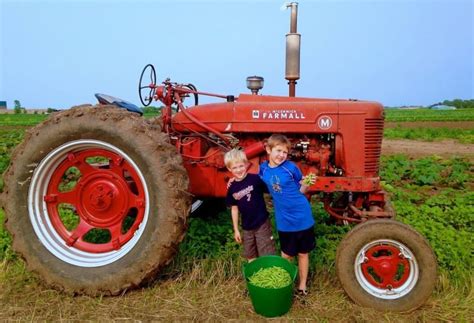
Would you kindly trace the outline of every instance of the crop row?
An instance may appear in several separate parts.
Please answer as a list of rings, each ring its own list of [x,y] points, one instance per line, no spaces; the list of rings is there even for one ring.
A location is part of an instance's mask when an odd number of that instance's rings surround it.
[[[443,128],[431,128],[427,127],[411,128],[404,128],[399,126],[394,128],[388,128],[384,130],[384,137],[391,139],[407,139],[411,140],[432,141],[440,140],[445,139],[454,139],[462,143],[469,144],[474,144],[474,129]]]
[[[456,282],[465,282],[474,268],[474,257],[470,248],[474,243],[474,192],[472,192],[474,169],[469,161],[460,158],[444,159],[433,157],[411,160],[405,156],[399,155],[383,158],[381,175],[384,180],[383,185],[390,195],[397,212],[397,219],[412,226],[426,237],[435,251],[441,269]],[[181,245],[175,270],[183,270],[182,263],[191,264],[193,258],[231,258],[241,254],[241,247],[233,241],[232,229],[228,212],[223,212],[216,216],[203,217],[192,217],[186,238]],[[324,210],[321,202],[315,196],[312,201],[313,212],[316,222],[317,247],[310,255],[312,269],[334,269],[337,246],[352,226],[336,226]],[[276,241],[278,241],[278,235],[274,234]]]
[[[393,122],[401,122],[424,121],[474,121],[474,109],[445,110],[417,109],[385,109],[386,121]]]
[[[473,176],[474,170],[471,163],[467,160],[459,158],[444,159],[433,157],[412,160],[402,155],[383,157],[381,165],[381,175],[384,187],[390,194],[398,214],[398,220],[410,224],[427,238],[435,250],[441,269],[445,271],[455,280],[463,281],[474,268],[474,261],[471,247],[474,243],[474,209]],[[182,263],[192,263],[192,259],[214,257],[233,260],[241,254],[241,247],[233,241],[232,228],[229,215],[227,211],[216,216],[200,217],[191,217],[189,225],[188,234],[182,244],[177,258],[170,270],[186,270]],[[313,213],[316,220],[317,248],[311,255],[311,265],[315,268],[325,268],[331,270],[334,266],[336,249],[344,234],[350,230],[350,226],[337,226],[333,224],[318,199],[313,198]],[[0,128],[0,175],[4,172],[9,162],[11,151],[23,138],[25,127],[12,127],[12,129]],[[3,227],[4,212],[0,210],[0,259],[16,259],[10,247],[11,239]],[[0,190],[3,185],[0,177]]]
[[[442,110],[420,109],[385,109],[386,121],[391,122],[431,121],[474,121],[474,109]],[[0,114],[0,125],[13,126],[32,126],[46,119],[49,115],[41,114]],[[156,111],[150,113],[146,113],[145,117],[152,117],[157,115]]]

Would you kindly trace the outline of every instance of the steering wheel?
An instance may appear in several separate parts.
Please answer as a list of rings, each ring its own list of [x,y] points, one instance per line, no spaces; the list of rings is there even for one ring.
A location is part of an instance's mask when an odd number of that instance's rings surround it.
[[[183,87],[193,91],[197,91],[197,89],[193,84],[189,83],[190,84],[184,84]],[[188,93],[187,96],[192,94],[194,97],[194,105],[197,106],[198,104],[198,94],[196,93]]]
[[[154,66],[151,64],[147,64],[142,71],[139,82],[139,96],[141,103],[145,106],[149,106],[151,103],[155,94],[156,88],[154,87],[156,84],[156,72]],[[150,80],[145,86],[144,82],[146,82],[143,77],[148,74]],[[148,96],[145,95],[148,94]]]

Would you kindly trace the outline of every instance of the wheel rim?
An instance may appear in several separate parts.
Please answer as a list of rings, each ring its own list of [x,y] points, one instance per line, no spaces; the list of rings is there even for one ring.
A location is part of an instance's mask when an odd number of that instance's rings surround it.
[[[192,204],[190,213],[191,213],[195,212],[203,203],[203,200],[194,200]]]
[[[120,149],[108,143],[95,140],[77,140],[65,144],[53,150],[42,160],[33,173],[28,198],[29,216],[34,229],[41,243],[54,255],[65,262],[82,267],[98,267],[114,262],[129,253],[138,242],[147,224],[149,209],[149,196],[144,176],[134,161]],[[73,180],[67,181],[72,172]]]
[[[358,252],[355,263],[355,272],[357,281],[364,290],[373,296],[384,299],[395,299],[400,298],[409,293],[414,287],[418,281],[419,271],[418,265],[415,256],[405,245],[393,240],[383,239],[371,242],[367,244]]]

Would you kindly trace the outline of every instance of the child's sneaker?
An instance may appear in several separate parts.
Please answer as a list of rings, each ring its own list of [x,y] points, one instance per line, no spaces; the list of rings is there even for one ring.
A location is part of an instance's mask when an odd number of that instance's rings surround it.
[[[300,296],[304,296],[308,295],[308,291],[305,289],[297,289],[297,295]]]

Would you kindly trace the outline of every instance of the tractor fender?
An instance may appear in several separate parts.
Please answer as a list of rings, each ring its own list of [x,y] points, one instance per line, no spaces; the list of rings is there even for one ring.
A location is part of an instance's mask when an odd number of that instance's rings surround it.
[[[107,105],[113,105],[120,108],[127,109],[125,110],[132,112],[140,114],[138,115],[143,115],[143,111],[137,106],[134,104],[119,98],[105,94],[96,93],[95,96],[96,97],[100,104]]]

